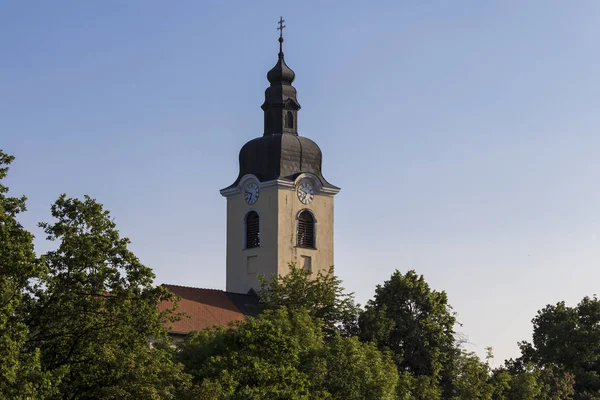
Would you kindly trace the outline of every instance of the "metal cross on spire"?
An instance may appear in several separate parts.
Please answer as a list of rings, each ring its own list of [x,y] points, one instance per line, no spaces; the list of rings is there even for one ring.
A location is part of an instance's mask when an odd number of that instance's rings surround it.
[[[280,32],[279,42],[280,46],[280,50],[279,52],[281,58],[283,55],[282,44],[284,39],[283,38],[283,30],[286,26],[283,24],[285,21],[282,16],[280,16],[280,20],[278,21],[279,27],[277,28]]]
[[[278,21],[279,27],[276,29],[280,31],[280,38],[282,38],[283,29],[287,26],[283,25],[283,24],[285,21],[282,16],[280,16],[280,20]]]

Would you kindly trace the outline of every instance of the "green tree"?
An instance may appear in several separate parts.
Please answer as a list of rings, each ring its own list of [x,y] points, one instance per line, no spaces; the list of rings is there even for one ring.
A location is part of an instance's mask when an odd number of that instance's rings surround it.
[[[257,318],[249,318],[235,325],[235,329],[217,327],[190,334],[179,347],[178,359],[185,365],[186,371],[194,377],[195,387],[193,398],[208,399],[247,399],[251,398],[294,399],[308,398],[312,386],[310,368],[319,368],[312,361],[322,346],[320,327],[313,322],[307,314],[298,312],[291,315],[283,308],[275,312],[266,311]]]
[[[476,354],[462,350],[457,353],[452,362],[448,375],[451,379],[452,384],[447,389],[449,393],[444,393],[444,389],[435,378],[434,376],[423,375],[416,377],[407,371],[401,374],[401,382],[399,386],[399,399],[414,400],[428,400],[437,399],[460,400],[492,400],[495,388],[494,384],[492,383],[490,367],[486,362],[482,362]],[[490,357],[491,357],[491,350],[487,350]]]
[[[600,301],[595,297],[586,297],[575,307],[567,307],[564,302],[560,302],[555,305],[549,305],[539,311],[532,321],[534,329],[532,343],[526,342],[520,342],[522,354],[520,362],[524,364],[531,363],[539,369],[558,371],[559,376],[557,390],[564,390],[564,386],[568,386],[569,378],[565,374],[572,374],[574,378],[574,398],[578,400],[600,399]]]
[[[399,374],[399,383],[397,389],[397,398],[400,400],[442,400],[442,391],[436,379],[429,376],[423,375],[416,377],[409,371],[404,371]]]
[[[574,387],[575,381],[574,375],[554,367],[548,367],[541,369],[538,378],[542,386],[542,400],[573,400],[575,391]]]
[[[510,372],[503,368],[500,368],[493,371],[490,380],[490,382],[493,388],[493,400],[510,400],[510,392],[511,386],[512,376]]]
[[[383,354],[373,345],[361,343],[355,338],[343,338],[337,335],[327,341],[323,340],[322,323],[303,308],[289,311],[283,306],[275,310],[266,310],[257,318],[249,318],[236,324],[233,329],[218,327],[190,334],[180,346],[179,359],[194,378],[194,388],[188,396],[195,399],[371,399],[394,399],[397,379],[397,372],[389,355]]]
[[[344,338],[337,336],[330,341],[326,343],[322,357],[325,361],[326,371],[320,382],[323,391],[329,394],[334,399],[360,400],[365,399],[391,399],[396,398],[395,391],[398,379],[397,370],[390,353],[381,353],[373,343],[361,343],[357,337]]]
[[[41,361],[44,371],[59,372],[65,376],[57,383],[58,394],[49,398],[72,399],[173,399],[176,387],[185,385],[186,379],[181,366],[175,363],[168,342],[164,325],[170,316],[170,312],[158,313],[157,304],[163,300],[174,300],[164,288],[152,286],[154,276],[150,269],[144,266],[127,247],[129,240],[120,237],[114,222],[100,204],[86,196],[84,200],[70,199],[63,194],[51,208],[55,223],[41,223],[49,240],[58,242],[57,249],[47,253],[43,259],[47,272],[36,286],[36,302],[30,312],[29,324],[31,332],[28,344],[41,349]]]
[[[292,312],[301,309],[309,310],[310,315],[323,321],[323,331],[327,337],[332,337],[338,332],[343,336],[350,336],[356,333],[356,326],[357,318],[360,308],[354,301],[353,293],[345,293],[341,280],[335,276],[331,267],[327,273],[319,272],[315,274],[290,263],[288,275],[282,276],[274,276],[267,279],[263,277],[259,278],[261,282],[260,302],[263,309],[276,309],[280,307],[285,307]]]
[[[540,399],[542,392],[542,386],[539,381],[539,374],[534,371],[528,370],[511,375],[510,388],[508,391],[507,396],[508,400],[536,400]]]
[[[463,350],[457,358],[455,368],[456,374],[453,381],[453,393],[452,400],[491,400],[494,388],[490,382],[490,369],[487,363],[482,362],[477,355],[471,352],[467,352]]]
[[[574,388],[573,389],[574,380],[572,375],[556,368],[550,367],[540,369],[536,368],[531,364],[525,364],[509,360],[504,366],[493,371],[491,379],[491,384],[494,390],[493,400],[573,400]]]
[[[24,319],[29,301],[30,280],[43,275],[43,266],[36,258],[33,247],[33,235],[24,229],[17,220],[17,216],[26,210],[25,197],[11,197],[7,195],[8,189],[2,183],[14,158],[0,150],[0,399],[41,398],[51,392],[51,382],[59,377],[42,373],[37,350],[26,345],[30,333]]]
[[[360,336],[363,341],[374,341],[380,349],[388,349],[393,352],[395,361],[401,373],[408,372],[418,381],[421,376],[430,378],[425,387],[430,387],[441,380],[444,372],[450,370],[454,358],[458,353],[454,343],[454,327],[456,320],[445,293],[432,290],[422,277],[411,271],[405,274],[395,271],[390,278],[381,285],[377,286],[374,298],[367,303],[365,310],[359,318]]]

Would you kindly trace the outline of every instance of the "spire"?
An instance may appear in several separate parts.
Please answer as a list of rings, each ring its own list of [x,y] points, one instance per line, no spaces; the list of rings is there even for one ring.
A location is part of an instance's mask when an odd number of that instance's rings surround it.
[[[267,77],[271,84],[276,84],[281,82],[285,82],[291,85],[295,77],[295,73],[287,66],[284,60],[283,45],[284,38],[283,37],[283,29],[287,27],[283,24],[285,21],[281,16],[279,22],[278,20],[279,27],[276,29],[280,31],[279,40],[279,46],[278,61],[276,65],[268,72]]]
[[[267,78],[271,85],[265,90],[265,101],[261,107],[264,112],[264,135],[281,134],[285,133],[290,134],[297,135],[297,112],[300,108],[296,98],[296,90],[292,85],[295,78],[295,74],[293,70],[287,66],[284,59],[283,46],[283,30],[286,26],[282,24],[286,21],[280,16],[278,29],[280,32],[279,39],[279,49],[278,60],[276,64],[267,74]]]
[[[285,22],[285,21],[282,16],[280,16],[279,27],[277,28],[280,32],[279,43],[280,43],[280,47],[279,56],[282,57],[283,57],[283,40],[284,42],[283,35],[283,30],[286,26],[282,24]]]

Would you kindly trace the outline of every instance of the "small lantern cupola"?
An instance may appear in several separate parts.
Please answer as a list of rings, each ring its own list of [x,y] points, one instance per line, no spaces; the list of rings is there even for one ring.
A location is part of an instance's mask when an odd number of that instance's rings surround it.
[[[286,133],[288,134],[297,135],[297,113],[301,107],[297,101],[296,94],[296,90],[292,85],[295,78],[295,74],[293,70],[287,66],[284,59],[283,46],[283,38],[282,33],[285,26],[283,24],[284,20],[280,18],[279,25],[280,35],[279,39],[280,49],[277,63],[267,74],[267,78],[271,85],[265,90],[265,101],[261,107],[264,112],[264,135],[282,134]]]

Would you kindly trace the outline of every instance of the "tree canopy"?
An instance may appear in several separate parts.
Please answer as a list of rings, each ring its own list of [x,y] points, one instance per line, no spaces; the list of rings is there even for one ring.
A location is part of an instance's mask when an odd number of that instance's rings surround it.
[[[353,293],[346,293],[332,269],[314,274],[290,264],[289,275],[262,278],[259,315],[224,327],[215,327],[190,334],[175,346],[167,335],[168,324],[180,317],[172,308],[159,312],[158,303],[165,301],[176,304],[176,298],[163,287],[154,285],[154,273],[129,250],[129,239],[121,237],[108,211],[92,197],[70,198],[63,194],[51,207],[52,221],[40,224],[54,249],[36,256],[32,235],[19,222],[18,218],[26,209],[26,198],[10,196],[5,180],[13,158],[0,150],[0,400],[11,399],[312,399],[489,400],[600,400],[600,300],[586,297],[573,308],[562,302],[541,309],[533,320],[533,340],[520,342],[522,356],[493,370],[487,361],[464,349],[455,338],[456,317],[445,292],[432,289],[416,271],[396,272],[375,289],[374,296],[363,309],[355,303]]]
[[[455,352],[454,327],[456,319],[448,302],[446,293],[432,290],[423,278],[411,270],[404,274],[396,270],[389,279],[375,289],[375,297],[369,301],[360,317],[360,333],[363,340],[376,342],[381,349],[389,349],[393,352],[400,371],[407,371],[417,376],[424,375],[439,378],[443,370],[448,367]]]
[[[190,380],[174,357],[174,350],[169,344],[166,325],[169,319],[177,317],[169,311],[159,312],[157,306],[160,301],[173,300],[173,295],[161,287],[153,286],[153,271],[143,265],[128,248],[129,240],[120,236],[109,214],[99,203],[87,196],[82,200],[61,196],[51,208],[53,222],[40,224],[49,240],[56,243],[56,248],[39,257],[34,253],[33,236],[16,219],[25,209],[25,197],[10,197],[6,186],[2,183],[14,158],[0,151],[0,398],[13,399],[171,399]]]
[[[315,274],[292,263],[289,267],[289,272],[284,276],[260,277],[261,286],[260,301],[263,309],[276,309],[280,307],[285,307],[292,312],[299,309],[306,309],[312,317],[319,318],[322,322],[324,332],[328,337],[338,333],[345,337],[356,333],[357,327],[357,319],[360,307],[355,304],[353,293],[346,293],[339,278],[334,275],[332,266],[327,273],[319,271]]]
[[[356,338],[343,338],[337,335],[327,341],[323,340],[323,334],[321,320],[311,317],[307,309],[297,309],[292,313],[283,306],[275,310],[266,310],[257,318],[250,318],[235,324],[234,329],[218,327],[190,335],[180,347],[178,358],[194,378],[195,385],[191,395],[199,399],[389,399],[395,398],[395,388],[398,377],[396,368],[389,354],[381,353],[374,345],[362,343]]]
[[[33,235],[22,227],[17,219],[18,215],[26,210],[26,197],[8,197],[8,187],[3,184],[14,158],[0,150],[0,399],[31,398],[40,398],[52,392],[52,376],[42,371],[37,349],[29,348],[28,343],[30,328],[25,320],[30,299],[28,294],[31,289],[30,280],[43,276],[44,268],[35,255],[33,245]]]
[[[533,320],[533,339],[531,343],[524,341],[520,343],[522,357],[518,361],[522,364],[530,363],[539,368],[557,367],[572,374],[574,378],[575,397],[577,400],[600,399],[600,301],[595,297],[585,297],[574,307],[569,307],[563,302],[547,306],[539,311]]]
[[[28,342],[40,349],[43,370],[61,374],[56,398],[100,398],[104,399],[147,398],[172,398],[176,387],[186,381],[181,368],[173,361],[167,341],[165,325],[169,312],[158,312],[157,306],[160,301],[173,299],[172,295],[160,286],[153,286],[154,275],[151,270],[143,265],[128,248],[129,240],[120,236],[109,214],[99,203],[87,196],[82,200],[68,198],[63,194],[52,207],[53,223],[41,223],[48,240],[58,242],[57,250],[49,251],[42,259],[47,270],[36,286],[35,295],[28,322],[31,330]]]

